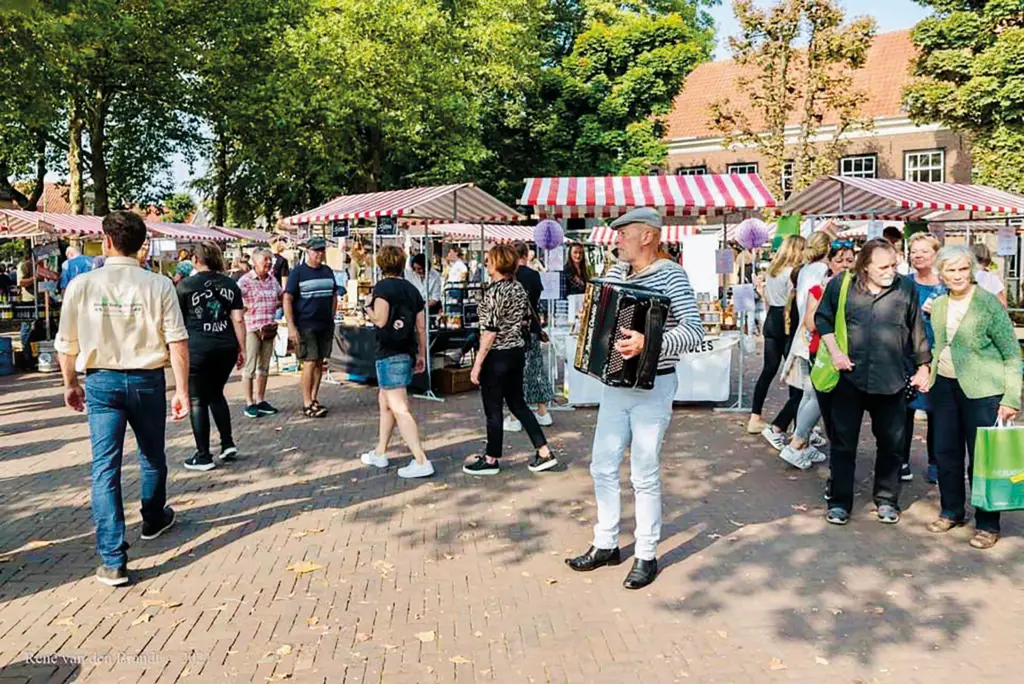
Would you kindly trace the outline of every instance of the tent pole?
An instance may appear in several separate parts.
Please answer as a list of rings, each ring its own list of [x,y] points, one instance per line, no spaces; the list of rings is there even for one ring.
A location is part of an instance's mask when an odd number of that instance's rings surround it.
[[[426,364],[427,387],[425,393],[413,395],[417,398],[438,402],[445,402],[444,398],[438,396],[434,393],[432,385],[432,359],[429,304],[425,315],[426,330],[426,348],[425,352]],[[425,266],[426,290],[429,299],[430,287],[430,277],[432,270],[431,243],[429,232],[429,220],[424,218],[425,254]],[[457,222],[458,217],[457,204],[457,189],[453,194],[453,221]],[[442,288],[442,313],[444,305],[444,292]]]

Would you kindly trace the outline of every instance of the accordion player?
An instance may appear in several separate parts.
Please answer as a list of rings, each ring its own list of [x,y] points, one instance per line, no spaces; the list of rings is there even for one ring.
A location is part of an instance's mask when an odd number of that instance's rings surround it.
[[[577,370],[596,378],[608,386],[650,390],[654,387],[662,344],[662,337],[670,305],[670,298],[647,288],[595,279],[588,284],[580,317],[580,326],[574,365]],[[642,354],[625,360],[614,344],[622,338],[622,329],[638,331],[646,337]]]

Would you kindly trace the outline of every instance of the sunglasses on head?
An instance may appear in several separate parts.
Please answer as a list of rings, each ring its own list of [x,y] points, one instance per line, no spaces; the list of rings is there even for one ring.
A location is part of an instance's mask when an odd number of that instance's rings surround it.
[[[855,245],[852,240],[834,240],[831,244],[831,248],[834,250],[849,249],[853,249]]]

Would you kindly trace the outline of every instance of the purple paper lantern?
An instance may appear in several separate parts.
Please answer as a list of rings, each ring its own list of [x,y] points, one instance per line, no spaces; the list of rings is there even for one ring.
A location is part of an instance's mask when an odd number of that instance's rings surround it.
[[[538,223],[534,228],[534,241],[540,249],[547,250],[555,249],[563,244],[564,240],[564,232],[559,222],[551,219],[547,219]]]
[[[737,242],[745,249],[753,250],[761,248],[768,242],[770,235],[768,226],[764,222],[759,219],[753,218],[747,218],[738,225],[736,233]]]

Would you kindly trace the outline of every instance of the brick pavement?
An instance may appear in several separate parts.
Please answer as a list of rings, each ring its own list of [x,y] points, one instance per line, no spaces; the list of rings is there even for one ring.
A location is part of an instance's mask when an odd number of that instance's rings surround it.
[[[937,495],[918,479],[905,494],[906,519],[896,528],[876,524],[862,496],[850,527],[834,529],[822,521],[820,495],[824,474],[791,471],[759,439],[742,434],[743,418],[696,408],[677,410],[664,452],[665,523],[660,580],[644,591],[629,593],[620,587],[629,564],[581,576],[566,569],[562,557],[586,549],[595,513],[586,463],[596,412],[559,413],[549,436],[567,464],[562,470],[533,476],[525,468],[528,444],[522,433],[507,438],[507,469],[497,478],[474,479],[461,473],[460,460],[481,447],[483,419],[477,396],[467,395],[439,404],[416,402],[438,474],[429,481],[405,482],[362,466],[354,456],[371,447],[375,437],[375,395],[369,388],[326,387],[322,397],[333,413],[321,422],[299,417],[295,377],[271,378],[271,398],[285,410],[281,416],[253,421],[240,417],[237,380],[229,386],[242,461],[207,473],[186,472],[180,465],[192,446],[186,423],[169,427],[170,501],[180,514],[177,527],[156,541],[140,541],[137,469],[129,455],[124,485],[135,584],[123,590],[97,585],[88,486],[89,447],[84,419],[61,408],[57,377],[36,375],[0,380],[0,681],[171,682],[801,682],[1018,682],[1015,649],[1021,647],[1024,602],[1019,571],[1024,554],[1020,515],[1007,515],[1004,540],[990,553],[969,549],[967,529],[937,539],[923,528],[937,512]],[[304,575],[287,569],[305,561],[320,566]],[[871,472],[864,458],[860,477]]]

